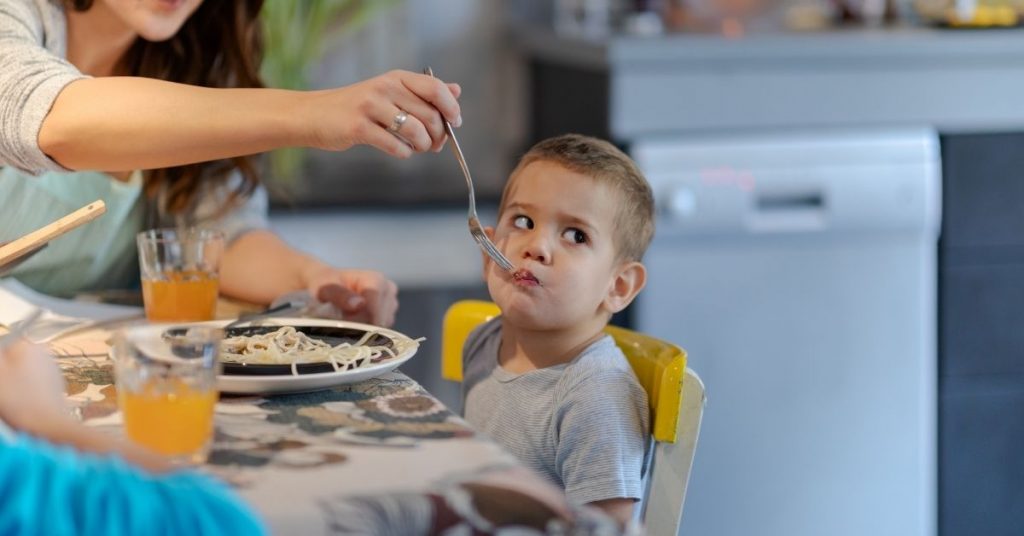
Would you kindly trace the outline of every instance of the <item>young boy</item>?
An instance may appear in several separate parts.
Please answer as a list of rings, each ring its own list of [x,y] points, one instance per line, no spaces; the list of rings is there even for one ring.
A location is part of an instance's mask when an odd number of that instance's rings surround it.
[[[484,275],[491,296],[503,314],[473,331],[464,347],[465,380],[463,390],[466,420],[565,490],[570,501],[598,506],[624,523],[632,516],[634,504],[642,495],[649,437],[649,411],[646,395],[621,351],[603,330],[612,314],[625,308],[645,285],[646,271],[640,260],[653,235],[653,197],[647,181],[629,157],[607,142],[579,135],[565,135],[540,142],[526,153],[511,174],[503,193],[496,227],[486,231],[516,269],[510,274],[485,257]]]

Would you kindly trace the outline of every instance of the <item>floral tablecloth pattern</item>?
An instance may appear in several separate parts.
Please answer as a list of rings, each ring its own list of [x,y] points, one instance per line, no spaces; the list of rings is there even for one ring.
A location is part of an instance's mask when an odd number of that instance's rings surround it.
[[[200,469],[228,482],[252,505],[274,534],[500,534],[507,525],[517,526],[515,534],[614,534],[606,520],[591,510],[568,507],[561,492],[527,469],[492,442],[478,435],[461,419],[406,375],[396,370],[362,382],[319,391],[263,397],[222,396],[216,407],[214,442],[208,462]],[[117,434],[123,434],[111,361],[106,357],[68,352],[57,358],[67,384],[68,400],[77,416],[89,425]]]
[[[372,505],[451,495],[459,482],[510,471],[519,482],[529,482],[533,476],[494,444],[479,436],[462,420],[410,378],[396,371],[358,383],[320,391],[264,397],[222,396],[216,407],[216,433],[208,463],[202,469],[230,483],[253,505],[274,533],[320,533],[351,534],[369,530],[365,524],[350,525],[352,519],[341,514]],[[123,434],[111,361],[104,356],[65,356],[58,359],[66,381],[69,403],[84,423],[117,434]],[[380,523],[395,523],[395,519],[375,518]]]

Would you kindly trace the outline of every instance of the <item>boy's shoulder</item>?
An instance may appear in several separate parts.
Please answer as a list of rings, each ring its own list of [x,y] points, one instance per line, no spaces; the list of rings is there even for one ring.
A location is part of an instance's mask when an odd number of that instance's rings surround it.
[[[630,389],[635,388],[643,390],[625,355],[610,335],[605,335],[580,352],[578,356],[568,363],[562,377],[562,388],[569,393],[606,388],[610,385],[618,385]]]
[[[467,393],[479,383],[489,377],[498,366],[497,355],[501,340],[501,317],[499,316],[478,326],[469,333],[462,348],[463,392]]]
[[[463,346],[463,360],[468,361],[478,355],[500,338],[502,322],[502,318],[500,315],[475,327],[469,334],[466,339]]]
[[[606,334],[580,352],[576,357],[559,369],[559,376],[555,388],[563,393],[579,395],[593,390],[611,387],[618,391],[643,390],[625,355],[611,336]],[[498,347],[500,343],[502,326],[502,317],[498,316],[472,329],[464,344],[463,351],[464,374],[467,378],[487,373],[496,366]]]
[[[625,355],[610,335],[605,334],[583,350],[567,366],[593,374],[607,373],[614,374],[626,372],[632,374],[632,370]]]
[[[568,365],[559,382],[555,395],[556,418],[560,436],[570,446],[596,437],[606,444],[610,441],[628,441],[634,431],[640,437],[646,437],[649,429],[648,397],[622,351],[610,336],[605,336],[590,346]]]

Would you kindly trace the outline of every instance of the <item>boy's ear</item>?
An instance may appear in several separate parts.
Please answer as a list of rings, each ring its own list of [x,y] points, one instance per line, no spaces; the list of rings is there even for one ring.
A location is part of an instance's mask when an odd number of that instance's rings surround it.
[[[646,268],[642,263],[635,261],[624,263],[611,282],[608,294],[604,301],[605,308],[614,314],[627,307],[646,284]]]
[[[487,274],[490,268],[490,264],[493,262],[487,254],[481,250],[480,251],[483,260],[482,269],[482,278],[486,284],[487,278]],[[492,242],[494,241],[495,231],[494,227],[487,226],[483,229],[485,234]]]

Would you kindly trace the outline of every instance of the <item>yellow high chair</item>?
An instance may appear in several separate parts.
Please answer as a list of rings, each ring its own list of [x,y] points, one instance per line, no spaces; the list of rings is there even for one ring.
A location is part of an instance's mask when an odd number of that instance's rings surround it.
[[[651,408],[652,432],[655,444],[641,516],[650,535],[674,535],[678,533],[686,490],[698,437],[705,397],[703,384],[697,374],[686,367],[686,353],[681,348],[653,337],[615,326],[605,328],[625,354],[648,397]],[[462,352],[465,340],[475,327],[499,315],[500,311],[496,304],[484,301],[466,300],[454,303],[447,311],[443,323],[442,352],[442,378],[462,382]]]

